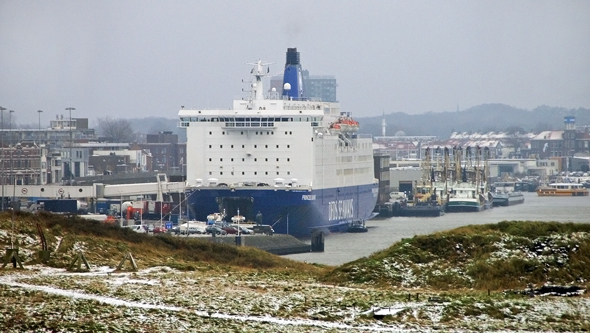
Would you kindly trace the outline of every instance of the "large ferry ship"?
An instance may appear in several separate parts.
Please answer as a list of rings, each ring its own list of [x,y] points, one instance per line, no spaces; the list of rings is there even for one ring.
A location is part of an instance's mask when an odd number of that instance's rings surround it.
[[[221,212],[230,217],[239,213],[249,221],[272,226],[275,232],[301,236],[309,235],[314,231],[343,231],[351,224],[362,222],[371,217],[377,199],[378,184],[374,176],[372,140],[370,135],[357,134],[358,124],[348,114],[341,111],[338,103],[303,98],[303,84],[298,51],[292,47],[288,51],[282,91],[264,91],[263,78],[269,74],[268,64],[261,61],[251,63],[253,76],[248,97],[233,101],[232,109],[180,109],[180,126],[187,129],[187,187],[186,194],[190,218],[205,220],[210,213]]]

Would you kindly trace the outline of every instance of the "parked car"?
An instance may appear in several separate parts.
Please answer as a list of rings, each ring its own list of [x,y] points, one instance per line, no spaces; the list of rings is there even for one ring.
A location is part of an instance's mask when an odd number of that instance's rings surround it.
[[[206,232],[209,234],[222,235],[226,235],[227,233],[226,231],[216,226],[209,226],[206,228]]]
[[[232,227],[239,228],[241,234],[252,234],[253,232],[252,230],[246,227],[242,226],[234,226]]]
[[[226,231],[227,234],[238,234],[238,229],[236,227],[230,226],[225,226],[227,227],[223,227],[222,230]]]
[[[155,234],[162,233],[166,233],[167,231],[165,227],[162,227],[158,226],[153,228],[153,233]]]
[[[132,225],[127,227],[135,232],[140,233],[146,233],[146,232],[145,228],[140,225]]]
[[[204,234],[206,233],[206,229],[203,227],[195,226],[191,226],[189,227],[188,228],[188,233],[191,234]]]

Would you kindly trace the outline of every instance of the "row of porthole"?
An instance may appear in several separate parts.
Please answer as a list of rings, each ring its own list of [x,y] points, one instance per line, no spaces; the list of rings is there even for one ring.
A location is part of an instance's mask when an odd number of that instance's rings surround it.
[[[290,162],[290,158],[286,158],[287,162]],[[212,158],[209,158],[209,162],[212,162]],[[223,158],[220,158],[220,162],[223,162]],[[233,162],[234,160],[234,158],[231,158],[230,161]],[[268,162],[268,158],[265,158],[265,162]],[[246,161],[245,160],[245,158],[242,158],[242,162]],[[254,161],[257,162],[257,158],[254,158]],[[279,162],[279,158],[276,158],[276,161]]]
[[[223,175],[223,171],[219,172],[220,177],[221,176]],[[213,175],[213,172],[211,171],[209,171],[209,175]],[[277,170],[276,174],[277,176],[281,174]],[[290,175],[290,171],[288,171],[287,170],[286,175]],[[241,175],[245,175],[245,172],[243,171],[242,170]],[[269,172],[267,171],[266,170],[265,175],[269,175]],[[231,175],[234,175],[234,171],[230,172]],[[254,175],[258,175],[256,171],[255,170]]]
[[[222,149],[223,149],[223,145],[220,145],[219,148]],[[279,147],[280,149],[280,145],[276,145],[277,150]],[[241,148],[245,148],[245,145],[241,145]],[[209,145],[209,148],[212,149],[212,145]],[[234,145],[229,146],[233,149],[234,147]],[[257,147],[257,145],[254,145],[255,150]],[[290,145],[285,146],[288,148],[290,148]],[[268,148],[268,145],[265,145],[265,148]]]

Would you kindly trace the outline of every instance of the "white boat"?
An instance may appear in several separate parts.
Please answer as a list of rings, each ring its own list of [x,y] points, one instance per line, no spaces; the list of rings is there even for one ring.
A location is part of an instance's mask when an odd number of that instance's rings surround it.
[[[516,182],[511,182],[508,181],[504,182],[497,182],[493,184],[493,189],[492,193],[494,206],[509,206],[522,203],[524,202],[524,195],[519,191],[515,191]]]

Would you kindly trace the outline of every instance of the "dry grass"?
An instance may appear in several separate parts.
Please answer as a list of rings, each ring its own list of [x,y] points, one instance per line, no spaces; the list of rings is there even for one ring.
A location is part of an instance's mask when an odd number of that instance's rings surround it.
[[[267,269],[290,270],[307,274],[320,274],[326,270],[320,267],[286,259],[255,248],[220,244],[196,238],[185,238],[168,235],[150,235],[137,233],[127,228],[120,228],[116,226],[74,217],[69,217],[47,213],[33,214],[18,212],[15,219],[16,234],[26,235],[39,242],[40,238],[37,231],[36,223],[40,224],[44,232],[49,248],[52,252],[49,265],[55,267],[66,267],[72,261],[72,256],[81,248],[91,265],[115,267],[127,252],[131,252],[140,268],[164,265],[183,270],[210,269],[223,269],[227,267],[247,269]],[[11,230],[11,217],[8,213],[0,214],[0,229]],[[28,263],[39,263],[38,258],[29,258]],[[36,250],[41,250],[40,244],[36,244]]]

